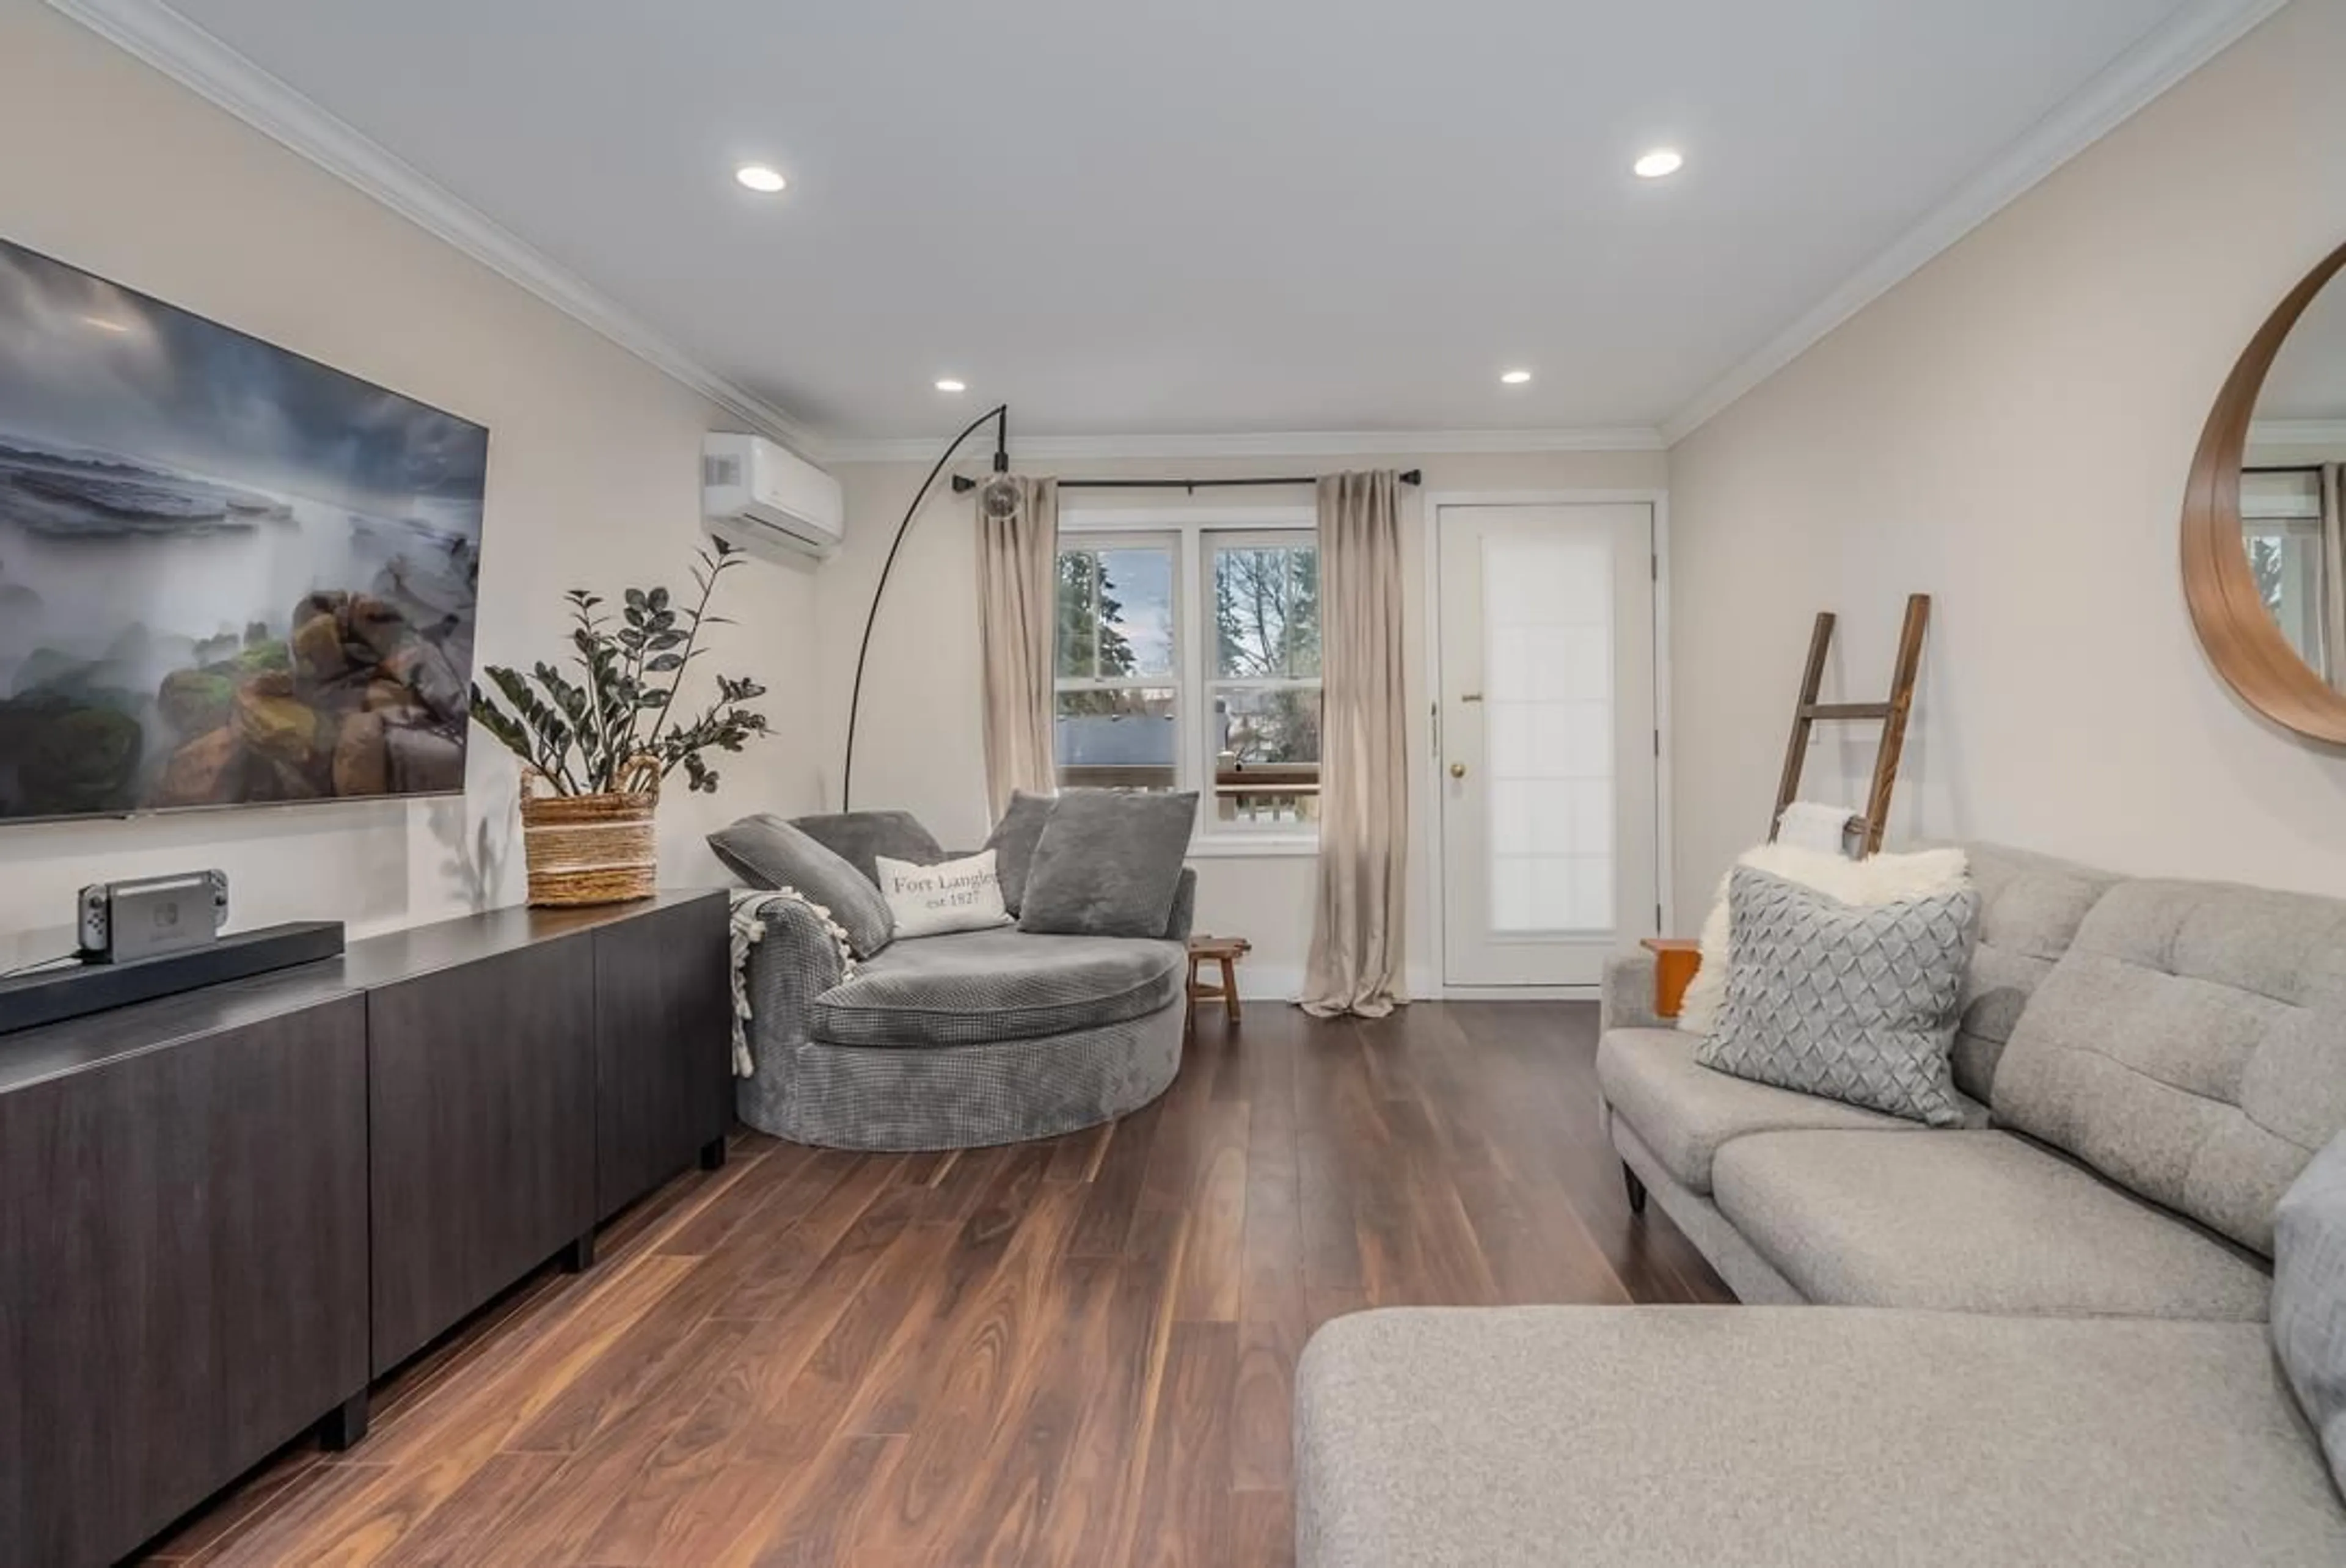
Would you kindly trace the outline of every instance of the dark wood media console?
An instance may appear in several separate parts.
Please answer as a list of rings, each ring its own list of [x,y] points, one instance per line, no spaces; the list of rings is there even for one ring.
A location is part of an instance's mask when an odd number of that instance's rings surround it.
[[[70,1566],[113,1563],[312,1425],[338,1447],[363,1435],[368,1385],[550,1257],[587,1267],[597,1224],[695,1160],[719,1162],[730,1117],[730,988],[726,895],[712,891],[581,911],[499,911],[354,942],[342,958],[0,1037],[0,1563]]]

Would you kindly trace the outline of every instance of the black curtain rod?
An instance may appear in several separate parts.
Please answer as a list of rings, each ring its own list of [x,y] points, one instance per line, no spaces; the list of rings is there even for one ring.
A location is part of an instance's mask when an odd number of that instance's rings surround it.
[[[1177,489],[1190,491],[1206,488],[1238,488],[1318,484],[1320,475],[1174,479],[1068,478],[1058,481],[1060,488],[1137,489]],[[955,494],[966,494],[977,487],[979,480],[955,474],[951,482]],[[1402,473],[1398,477],[1402,484],[1415,485],[1423,484],[1422,471],[1414,469]]]

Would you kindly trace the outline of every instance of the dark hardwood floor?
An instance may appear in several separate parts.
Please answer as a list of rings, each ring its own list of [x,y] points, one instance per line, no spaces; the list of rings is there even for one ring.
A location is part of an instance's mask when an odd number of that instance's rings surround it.
[[[944,1155],[856,1156],[743,1135],[723,1171],[682,1176],[607,1227],[591,1273],[542,1275],[380,1388],[372,1435],[347,1454],[291,1451],[154,1548],[150,1561],[205,1564],[888,1564],[1253,1565],[1291,1561],[1290,1409],[1292,1366],[1311,1329],[1339,1313],[1383,1305],[1731,1300],[1731,1295],[1657,1208],[1632,1224],[1617,1167],[1596,1125],[1593,1005],[1420,1004],[1382,1023],[1314,1023],[1293,1009],[1255,1004],[1239,1031],[1202,1014],[1181,1077],[1164,1098],[1118,1125],[1046,1144]]]

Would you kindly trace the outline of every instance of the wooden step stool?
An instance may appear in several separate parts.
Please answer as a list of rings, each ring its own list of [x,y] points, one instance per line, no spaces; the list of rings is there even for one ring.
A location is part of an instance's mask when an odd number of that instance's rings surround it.
[[[1221,998],[1229,1023],[1236,1026],[1241,1020],[1241,1006],[1234,972],[1238,961],[1250,952],[1250,942],[1241,938],[1219,938],[1208,935],[1192,936],[1188,943],[1189,972],[1187,988],[1189,1017],[1194,1020],[1196,1002]],[[1202,968],[1209,963],[1219,965],[1220,980],[1219,986],[1209,984],[1199,978]]]

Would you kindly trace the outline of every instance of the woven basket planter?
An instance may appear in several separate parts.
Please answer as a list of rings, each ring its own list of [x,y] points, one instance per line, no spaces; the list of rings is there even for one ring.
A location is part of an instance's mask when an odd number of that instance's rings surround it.
[[[648,757],[632,759],[620,773],[621,791],[586,795],[539,795],[535,791],[543,776],[525,768],[520,802],[529,901],[533,907],[573,907],[611,903],[649,897],[655,892],[658,871],[655,819],[658,783],[658,764]]]

